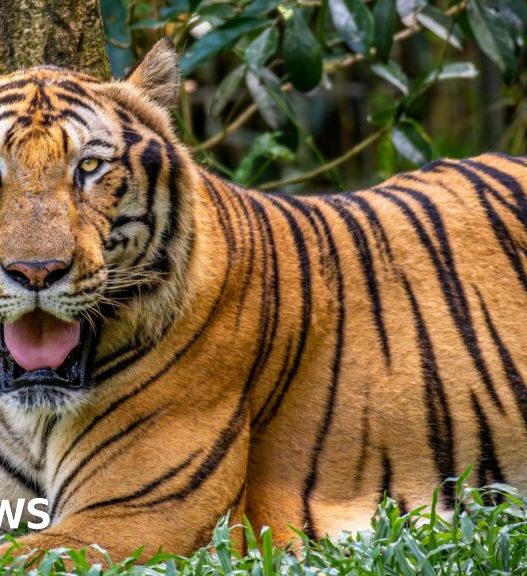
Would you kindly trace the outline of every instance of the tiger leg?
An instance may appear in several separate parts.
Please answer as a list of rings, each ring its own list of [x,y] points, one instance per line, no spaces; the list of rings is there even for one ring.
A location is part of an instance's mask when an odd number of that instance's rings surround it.
[[[62,546],[77,548],[96,543],[106,549],[114,559],[124,558],[142,545],[145,556],[152,555],[162,546],[165,551],[186,554],[208,543],[217,520],[230,511],[233,523],[241,521],[244,505],[249,431],[246,408],[236,393],[227,393],[211,407],[175,402],[153,412],[156,416],[150,419],[144,414],[146,402],[143,397],[143,413],[139,418],[132,416],[130,410],[115,418],[112,429],[108,427],[84,449],[62,463],[50,494],[51,526],[41,532],[34,533],[20,540],[24,550]],[[60,451],[53,459],[60,463]],[[123,434],[123,429],[134,430],[129,434]],[[58,429],[56,437],[64,437]]]

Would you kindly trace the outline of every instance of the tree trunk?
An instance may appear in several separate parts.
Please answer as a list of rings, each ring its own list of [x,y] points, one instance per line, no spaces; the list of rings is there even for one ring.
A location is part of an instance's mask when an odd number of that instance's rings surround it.
[[[101,79],[108,79],[111,75],[110,68],[104,45],[104,38],[100,14],[99,0],[0,0],[0,74],[41,64],[50,64],[64,67],[89,74]]]

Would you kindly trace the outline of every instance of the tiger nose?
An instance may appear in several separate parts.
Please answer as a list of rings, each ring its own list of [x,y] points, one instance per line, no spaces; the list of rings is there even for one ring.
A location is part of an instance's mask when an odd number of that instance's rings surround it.
[[[47,288],[62,278],[69,270],[71,266],[71,262],[66,262],[62,260],[53,260],[42,261],[14,261],[6,265],[2,265],[3,269],[10,278],[23,286],[32,290],[37,290]]]

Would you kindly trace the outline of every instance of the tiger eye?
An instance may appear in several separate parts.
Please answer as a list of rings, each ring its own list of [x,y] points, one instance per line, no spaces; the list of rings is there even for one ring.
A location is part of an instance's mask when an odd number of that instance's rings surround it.
[[[79,166],[80,169],[84,172],[89,173],[93,172],[100,166],[101,162],[102,161],[96,158],[90,157],[84,159],[80,161]]]

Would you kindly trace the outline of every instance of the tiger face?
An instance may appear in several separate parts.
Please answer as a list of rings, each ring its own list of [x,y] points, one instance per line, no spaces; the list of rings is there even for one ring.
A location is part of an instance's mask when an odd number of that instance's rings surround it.
[[[177,91],[177,67],[172,47],[161,42],[125,82],[100,83],[93,78],[51,67],[38,67],[0,78],[0,320],[2,324],[0,391],[3,400],[14,407],[55,409],[72,408],[85,400],[93,386],[92,367],[95,348],[104,319],[128,316],[127,325],[134,336],[134,297],[146,294],[177,269],[177,256],[170,253],[170,245],[178,233],[181,203],[179,196],[181,164],[186,157],[173,140],[167,111]],[[162,72],[166,80],[160,89],[150,81]]]

